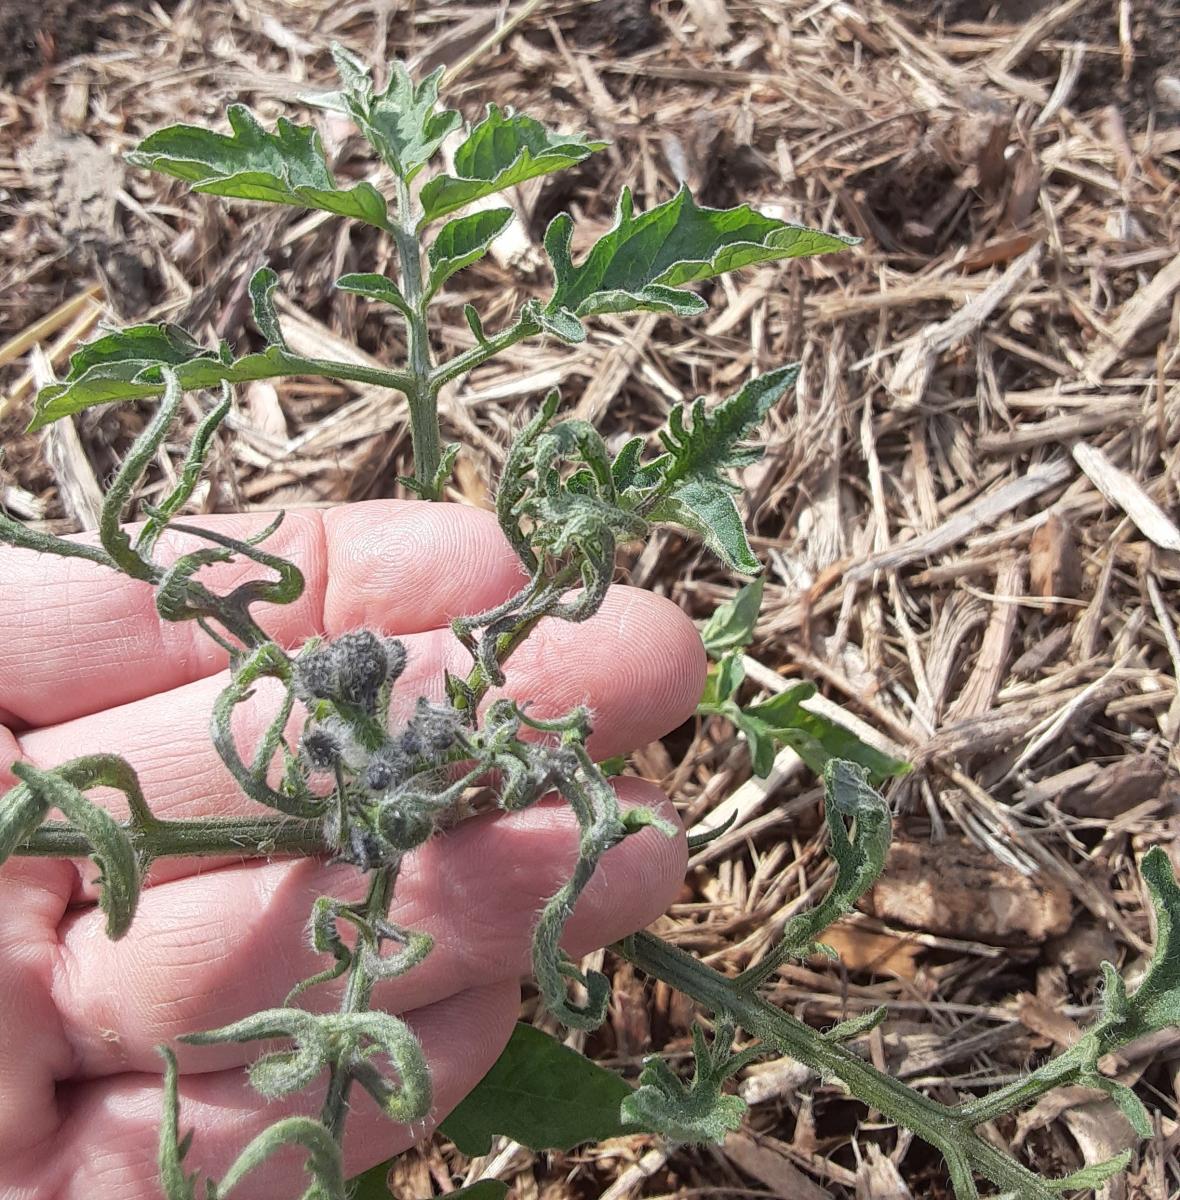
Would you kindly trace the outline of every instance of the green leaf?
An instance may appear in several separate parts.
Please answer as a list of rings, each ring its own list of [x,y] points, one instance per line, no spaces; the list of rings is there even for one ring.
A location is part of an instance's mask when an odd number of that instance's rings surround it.
[[[164,390],[163,367],[173,367],[182,390],[213,387],[223,382],[234,383],[300,372],[301,361],[289,355],[281,346],[273,345],[261,352],[234,360],[226,350],[216,351],[202,346],[178,326],[145,324],[102,335],[73,353],[65,380],[42,387],[37,397],[29,430],[35,430],[69,414],[112,401],[153,397]]]
[[[822,774],[827,763],[835,759],[851,761],[867,768],[872,786],[881,786],[887,779],[907,773],[911,768],[908,763],[876,750],[851,731],[828,718],[803,708],[801,704],[815,694],[817,688],[812,683],[801,683],[763,703],[744,709],[745,720],[758,724],[776,743],[790,746],[813,772]]]
[[[698,533],[707,545],[730,569],[749,575],[759,574],[761,567],[751,550],[732,494],[738,490],[721,472],[756,461],[762,451],[740,445],[758,426],[767,412],[793,385],[800,369],[795,363],[750,380],[739,392],[708,411],[702,398],[671,410],[668,426],[660,435],[669,454],[657,462],[661,469],[660,497],[649,512],[650,520],[675,523]]]
[[[254,273],[249,283],[249,293],[251,300],[253,317],[256,325],[268,343],[286,350],[286,346],[273,300],[273,294],[279,284],[279,278],[276,272],[268,267],[262,267]]]
[[[372,273],[353,273],[341,276],[335,282],[335,287],[343,291],[355,293],[370,299],[388,303],[408,318],[411,314],[409,307],[395,281],[382,274]]]
[[[1057,1179],[1045,1179],[1045,1185],[1055,1192],[1063,1192],[1095,1188],[1122,1171],[1129,1165],[1132,1155],[1131,1149],[1127,1149],[1114,1157],[1104,1161],[1087,1165],[1067,1176]]]
[[[719,606],[701,629],[701,636],[707,653],[712,659],[717,659],[730,650],[741,649],[749,645],[753,639],[754,628],[762,602],[764,579],[760,577],[752,583],[740,588],[732,599]]]
[[[317,209],[353,218],[383,229],[389,229],[385,198],[369,183],[362,182],[347,188],[338,187],[329,169],[318,130],[279,119],[274,133],[268,133],[246,106],[232,104],[226,112],[233,134],[227,135],[199,127],[180,124],[164,128],[146,138],[127,157],[132,163],[186,181],[194,191],[235,198]]]
[[[416,85],[402,62],[395,60],[389,63],[387,83],[383,91],[376,92],[367,66],[338,44],[331,49],[345,89],[341,93],[319,99],[320,105],[347,112],[380,157],[400,178],[409,182],[432,157],[448,134],[461,123],[460,114],[450,110],[436,110],[439,84],[444,70],[441,66]]]
[[[604,1140],[633,1130],[620,1117],[620,1105],[632,1090],[622,1079],[531,1026],[518,1023],[503,1053],[480,1083],[443,1122],[440,1129],[465,1155],[487,1154],[494,1136],[505,1135],[533,1150],[567,1150],[583,1142]]]
[[[761,961],[738,977],[741,987],[750,989],[768,978],[788,958],[804,958],[822,949],[817,940],[822,932],[847,913],[876,880],[883,869],[891,838],[889,807],[869,784],[866,769],[849,762],[833,759],[824,770],[825,801],[824,814],[830,837],[829,852],[837,866],[836,878],[824,899],[812,908],[793,916],[785,925],[781,940]],[[854,826],[851,838],[848,825]]]
[[[697,709],[703,712],[729,716],[731,708],[736,706],[729,704],[745,679],[745,669],[742,655],[737,652],[731,652],[723,657],[718,663],[710,665],[706,679],[705,687]]]
[[[700,1025],[693,1026],[694,1075],[687,1086],[658,1055],[646,1058],[639,1086],[622,1104],[623,1115],[635,1124],[658,1132],[678,1143],[721,1143],[730,1132],[739,1128],[748,1107],[740,1097],[722,1092],[723,1083],[753,1059],[766,1053],[760,1046],[736,1055],[732,1051],[733,1025],[720,1019],[711,1045]]]
[[[494,240],[504,231],[514,218],[514,211],[508,207],[481,211],[450,221],[442,227],[427,253],[429,272],[427,296],[433,296],[447,279],[460,270],[477,261],[485,255]]]
[[[606,312],[641,311],[667,312],[682,316],[697,315],[708,307],[696,294],[683,290],[683,285],[762,262],[827,253],[848,248],[859,240],[791,224],[759,214],[746,205],[726,210],[699,207],[685,186],[673,198],[636,217],[630,190],[624,189],[619,199],[615,226],[596,243],[577,267],[569,256],[574,221],[565,213],[553,219],[543,239],[555,273],[556,287],[546,307],[551,312],[566,310],[579,317]]]
[[[584,135],[553,133],[531,117],[500,109],[494,104],[488,106],[487,117],[473,128],[454,156],[454,175],[442,175],[430,180],[422,189],[420,200],[424,213],[423,224],[480,199],[535,177],[571,167],[581,162],[592,153],[605,147],[607,142],[588,140]]]
[[[824,1039],[830,1042],[840,1043],[854,1039],[878,1027],[888,1016],[888,1005],[882,1005],[841,1022],[822,1033]]]

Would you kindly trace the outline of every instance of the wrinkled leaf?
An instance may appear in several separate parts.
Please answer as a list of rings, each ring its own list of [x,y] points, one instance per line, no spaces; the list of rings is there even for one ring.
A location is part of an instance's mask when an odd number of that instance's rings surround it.
[[[457,272],[477,261],[485,255],[493,242],[504,231],[514,218],[514,211],[508,207],[481,211],[450,221],[442,227],[427,253],[429,268],[427,295],[433,296],[444,282]]]
[[[402,62],[395,60],[389,64],[386,86],[381,92],[375,91],[371,75],[363,62],[339,45],[333,45],[332,52],[344,86],[343,91],[319,99],[319,104],[348,114],[383,161],[402,179],[410,181],[433,156],[447,135],[461,123],[458,112],[437,109],[438,90],[443,71],[441,66],[416,85]]]
[[[728,651],[746,647],[752,642],[755,625],[761,605],[764,585],[764,578],[760,577],[752,583],[741,587],[732,599],[719,606],[701,629],[701,635],[707,654],[714,659],[718,659]]]
[[[740,1097],[722,1091],[724,1084],[743,1066],[764,1053],[760,1046],[738,1054],[732,1052],[733,1024],[721,1019],[711,1044],[700,1024],[693,1026],[694,1073],[690,1083],[685,1084],[659,1055],[646,1058],[639,1086],[622,1104],[623,1115],[637,1125],[653,1130],[678,1143],[721,1143],[729,1133],[739,1128],[748,1107]]]
[[[724,471],[756,461],[762,451],[740,445],[755,430],[771,407],[793,386],[799,369],[795,363],[750,380],[739,392],[708,411],[702,398],[672,410],[667,428],[660,435],[669,454],[659,461],[662,476],[661,497],[650,512],[650,519],[678,524],[697,532],[709,548],[732,570],[755,576],[762,569],[751,550],[732,494],[738,489],[723,475]]]
[[[567,1150],[586,1141],[600,1141],[633,1130],[623,1123],[619,1107],[632,1090],[622,1079],[529,1025],[518,1024],[500,1057],[480,1083],[443,1122],[440,1129],[465,1155],[487,1154],[494,1136],[505,1135],[533,1150]]]
[[[454,155],[454,175],[446,174],[430,180],[422,189],[420,201],[424,211],[423,224],[482,198],[535,177],[574,166],[608,143],[588,140],[584,135],[554,133],[532,118],[493,106],[488,107],[487,117],[474,127]]]
[[[318,130],[279,118],[274,133],[268,133],[245,105],[231,105],[226,112],[233,133],[228,135],[186,124],[171,125],[148,136],[127,157],[132,163],[186,181],[194,191],[242,199],[317,209],[353,218],[383,229],[388,228],[386,201],[372,185],[364,182],[345,188],[338,187],[329,169]]]
[[[606,312],[649,311],[688,316],[704,312],[707,304],[683,285],[762,262],[827,253],[847,248],[858,240],[790,224],[758,213],[745,205],[727,210],[699,207],[683,186],[674,198],[635,217],[631,191],[624,189],[619,200],[614,228],[597,241],[578,266],[569,256],[574,221],[562,213],[550,223],[543,240],[555,272],[556,288],[546,307],[551,312],[565,310],[579,317]]]

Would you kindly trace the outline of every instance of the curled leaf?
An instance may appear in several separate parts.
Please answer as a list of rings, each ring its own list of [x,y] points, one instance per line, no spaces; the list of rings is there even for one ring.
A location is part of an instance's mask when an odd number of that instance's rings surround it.
[[[732,1052],[733,1024],[721,1020],[711,1044],[700,1024],[693,1026],[694,1073],[691,1082],[686,1085],[659,1055],[645,1059],[639,1087],[622,1102],[621,1111],[625,1120],[662,1134],[676,1143],[721,1143],[730,1132],[738,1129],[748,1107],[740,1097],[722,1092],[723,1084],[745,1065],[765,1052],[758,1046],[737,1055]]]
[[[138,901],[141,885],[141,867],[138,855],[128,834],[107,811],[91,802],[74,783],[60,771],[42,771],[24,762],[16,762],[11,769],[45,808],[58,808],[87,839],[92,847],[92,857],[99,868],[100,905],[107,918],[106,933],[113,941],[121,938],[130,926]]]

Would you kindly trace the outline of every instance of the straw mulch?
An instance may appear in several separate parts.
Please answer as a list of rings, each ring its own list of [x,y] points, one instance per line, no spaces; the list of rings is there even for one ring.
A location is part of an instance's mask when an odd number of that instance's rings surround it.
[[[438,308],[440,353],[468,344],[461,306],[471,300],[493,328],[545,285],[539,236],[556,211],[574,211],[583,242],[607,227],[619,186],[631,184],[641,206],[665,199],[683,178],[710,205],[738,203],[863,236],[864,245],[840,257],[759,269],[705,287],[712,313],[691,325],[651,316],[607,321],[584,349],[525,344],[443,397],[449,432],[469,446],[454,498],[484,505],[509,432],[550,385],[609,434],[652,430],[684,395],[726,395],[752,371],[800,358],[801,385],[773,416],[764,460],[745,472],[746,503],[769,578],[749,675],[766,692],[802,676],[821,685],[820,705],[917,766],[888,792],[898,815],[895,858],[861,913],[831,933],[843,963],[788,966],[772,988],[777,1002],[820,1026],[885,1002],[890,1020],[862,1045],[871,1060],[947,1099],[960,1087],[1008,1078],[1071,1040],[1093,1011],[1101,958],[1135,976],[1151,934],[1134,862],[1149,845],[1164,844],[1180,867],[1177,808],[1180,353],[1180,13],[1165,0],[929,0],[917,6],[841,0],[548,0],[475,69],[462,68],[446,95],[471,118],[491,99],[612,142],[580,171],[521,189],[517,240],[455,281]],[[118,156],[147,131],[178,118],[216,123],[233,99],[274,118],[301,88],[326,81],[331,38],[376,61],[398,53],[420,68],[459,63],[510,11],[501,4],[187,0],[154,5],[48,3],[38,30],[0,14],[11,43],[0,107],[0,353],[5,379],[0,499],[12,514],[60,531],[93,524],[99,486],[145,419],[136,407],[97,410],[34,439],[21,433],[36,381],[103,321],[160,316],[247,347],[245,280],[262,260],[281,270],[287,335],[296,348],[385,359],[403,352],[397,324],[330,286],[342,271],[386,269],[391,246],[313,215],[223,205],[125,167]],[[541,1158],[510,1144],[473,1163],[438,1141],[397,1167],[398,1194],[423,1196],[488,1174],[511,1182],[520,1197],[723,1195],[944,1197],[944,1169],[927,1149],[788,1061],[749,1070],[740,1088],[754,1106],[748,1130],[716,1150],[672,1150],[640,1137]],[[721,722],[686,726],[635,757],[636,768],[663,781],[693,825],[736,810],[737,826],[700,854],[662,933],[726,969],[747,965],[827,880],[816,782],[785,752],[768,783],[750,781],[745,748]],[[245,388],[216,455],[204,509],[329,504],[390,493],[409,439],[398,400],[358,387],[299,381]],[[1116,1153],[1129,1133],[1109,1101],[1075,1090],[991,1131],[1048,1174]],[[1176,1194],[1180,1033],[1132,1049],[1111,1066],[1160,1114],[1156,1132],[1108,1195],[1160,1200]],[[653,1046],[684,1051],[692,1014],[681,1000],[613,963],[616,1008],[588,1048],[631,1072]],[[703,617],[735,587],[690,541],[665,532],[629,565],[629,575]],[[329,121],[325,137],[344,174],[368,170],[356,141]]]

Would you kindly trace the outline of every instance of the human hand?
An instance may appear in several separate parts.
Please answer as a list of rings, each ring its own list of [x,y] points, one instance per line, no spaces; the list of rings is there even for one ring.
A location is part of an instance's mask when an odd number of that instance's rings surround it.
[[[89,863],[15,858],[0,867],[0,1193],[7,1200],[157,1200],[156,1157],[161,1108],[161,1042],[173,1045],[181,1065],[181,1129],[196,1129],[189,1165],[217,1178],[251,1137],[286,1113],[318,1111],[315,1092],[267,1105],[251,1089],[240,1066],[258,1054],[251,1045],[183,1046],[174,1039],[280,1005],[291,986],[325,964],[308,946],[303,927],[317,895],[360,896],[364,881],[355,868],[321,861],[162,860],[153,867],[130,932],[118,943],[107,941]],[[16,783],[7,767],[20,758],[45,768],[97,751],[122,754],[137,771],[149,804],[162,819],[259,812],[227,774],[208,739],[209,712],[224,681],[225,654],[193,624],[167,625],[156,617],[152,589],[84,561],[0,550],[0,792]],[[408,860],[398,884],[392,919],[434,935],[436,948],[420,967],[377,988],[373,1005],[406,1015],[420,1038],[434,1078],[435,1109],[423,1127],[392,1126],[363,1092],[356,1094],[345,1145],[349,1176],[401,1151],[430,1131],[491,1066],[513,1029],[536,913],[569,874],[577,827],[565,805],[545,802],[522,813],[481,815],[430,841]],[[329,511],[292,513],[265,546],[302,568],[307,589],[292,606],[257,609],[262,623],[283,646],[364,626],[404,639],[410,662],[395,691],[394,710],[406,716],[419,693],[441,699],[444,667],[463,673],[471,660],[448,631],[449,618],[491,607],[520,587],[520,566],[488,513],[458,506],[377,500]],[[641,746],[689,717],[700,695],[706,663],[696,631],[676,607],[651,593],[616,586],[595,618],[579,626],[547,620],[509,661],[505,690],[545,717],[587,702],[595,716],[591,752],[600,759]],[[607,854],[569,924],[566,948],[575,958],[649,923],[669,906],[684,874],[686,845],[648,828]],[[284,1154],[245,1180],[234,1199],[301,1195],[305,1179],[298,1158]],[[666,818],[676,814],[654,786],[635,778],[616,781],[623,804],[657,806]],[[263,527],[265,515],[204,518],[209,527],[239,537]],[[263,730],[273,697],[262,688],[242,719],[247,739]],[[215,567],[206,575],[218,591],[258,571],[248,563]],[[339,985],[327,984],[303,996],[309,1007],[335,1008]],[[193,539],[169,534],[161,552],[192,549]]]

